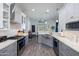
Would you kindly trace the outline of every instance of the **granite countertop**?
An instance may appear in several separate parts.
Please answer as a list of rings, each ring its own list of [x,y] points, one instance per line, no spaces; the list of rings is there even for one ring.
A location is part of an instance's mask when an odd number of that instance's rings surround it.
[[[15,35],[15,36],[8,37],[7,39],[11,40],[15,40],[14,39],[18,41],[19,40],[27,36],[20,35],[22,36],[19,36]]]
[[[52,36],[56,38],[60,41],[62,42],[71,48],[78,52],[79,52],[79,43],[77,43],[73,41],[70,40],[72,39],[69,39],[63,36],[63,37],[58,34],[58,33],[54,33],[50,36]]]
[[[11,37],[7,38],[10,40],[19,40],[23,38],[25,36],[13,36]]]
[[[28,33],[19,33],[16,35],[23,36],[28,36]]]
[[[8,46],[17,41],[18,40],[7,40],[3,42],[0,42],[0,50]]]

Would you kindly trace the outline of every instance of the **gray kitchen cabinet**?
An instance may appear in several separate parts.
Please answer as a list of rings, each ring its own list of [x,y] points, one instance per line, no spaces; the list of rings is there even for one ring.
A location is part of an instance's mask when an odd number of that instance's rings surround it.
[[[17,56],[17,42],[15,42],[10,45],[6,47],[1,50],[0,51],[0,56]]]
[[[38,43],[42,43],[41,40],[43,39],[41,35],[38,35]]]
[[[25,39],[25,46],[27,46],[28,42],[28,36],[26,36]]]
[[[62,56],[79,56],[79,53],[74,50],[68,46],[61,42],[59,42],[59,55]]]
[[[48,46],[53,47],[53,38],[51,36],[47,35],[43,34],[45,35],[39,35],[38,40],[39,43],[44,44]]]

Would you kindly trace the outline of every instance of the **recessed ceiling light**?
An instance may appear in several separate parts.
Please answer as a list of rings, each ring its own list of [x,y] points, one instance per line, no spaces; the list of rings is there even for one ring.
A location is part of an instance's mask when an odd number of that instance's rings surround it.
[[[51,10],[47,9],[46,12],[49,12]]]
[[[58,22],[58,20],[55,21]]]
[[[32,10],[33,11],[35,11],[34,7]]]
[[[47,24],[47,21],[45,21],[45,24]]]

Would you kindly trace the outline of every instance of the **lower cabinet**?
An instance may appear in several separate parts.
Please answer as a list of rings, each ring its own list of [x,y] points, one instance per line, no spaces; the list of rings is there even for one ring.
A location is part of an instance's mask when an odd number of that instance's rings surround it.
[[[6,47],[1,50],[0,51],[0,56],[17,56],[17,42],[15,42],[10,45]]]
[[[25,46],[27,46],[28,42],[28,36],[26,36],[25,39]]]
[[[19,40],[18,39],[17,46],[17,53],[18,51],[17,55],[20,56],[21,56],[24,51],[26,46],[27,46],[28,42],[28,37],[26,36],[24,37]]]
[[[53,37],[52,36],[48,36],[44,34],[45,35],[39,35],[38,39],[38,43],[44,44],[50,47],[53,47]]]
[[[61,42],[59,42],[59,55],[62,56],[79,56],[79,53],[74,50],[68,46]]]

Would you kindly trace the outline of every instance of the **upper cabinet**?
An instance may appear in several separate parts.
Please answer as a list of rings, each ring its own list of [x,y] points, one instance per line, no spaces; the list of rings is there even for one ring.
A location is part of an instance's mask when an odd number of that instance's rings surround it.
[[[10,4],[4,3],[0,3],[0,29],[9,29],[10,27]]]

